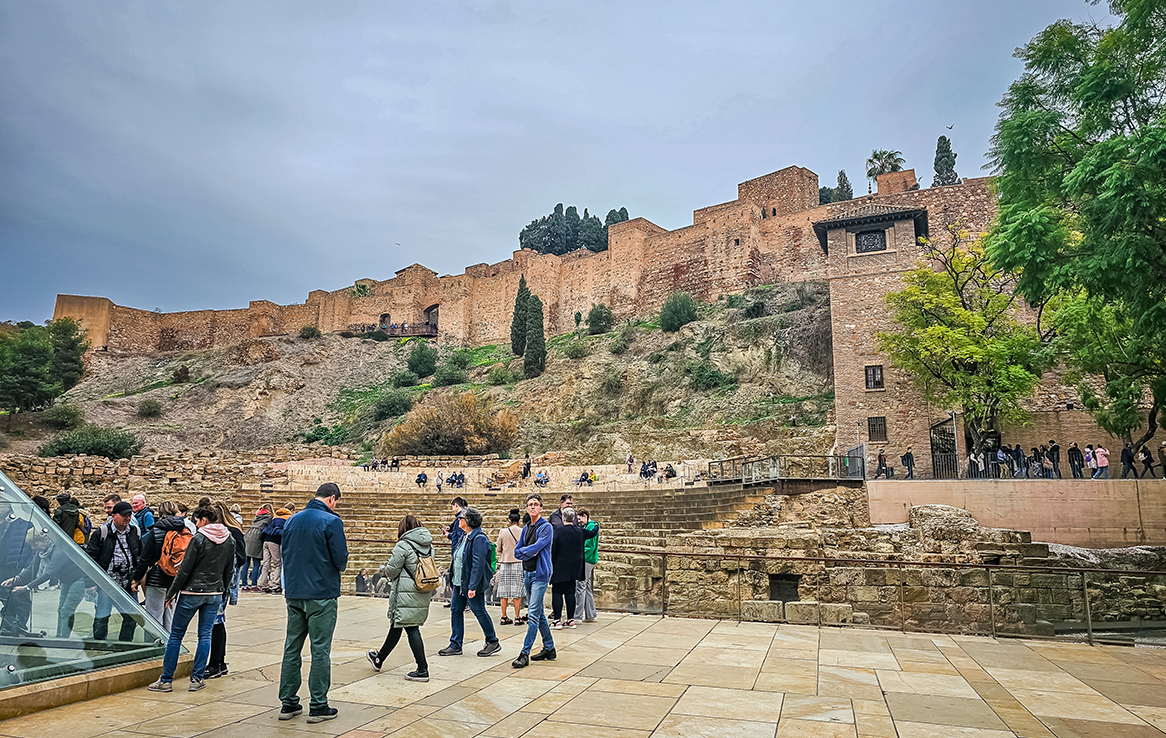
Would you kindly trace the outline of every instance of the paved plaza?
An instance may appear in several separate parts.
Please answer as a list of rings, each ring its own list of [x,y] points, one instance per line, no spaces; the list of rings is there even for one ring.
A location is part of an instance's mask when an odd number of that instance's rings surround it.
[[[868,736],[882,738],[1008,737],[1139,738],[1166,734],[1166,651],[875,631],[602,614],[600,622],[555,632],[559,659],[518,670],[511,668],[526,628],[499,626],[504,651],[491,659],[475,657],[482,633],[467,615],[466,656],[442,658],[435,653],[448,643],[448,611],[435,603],[424,631],[432,681],[413,684],[402,677],[414,667],[404,639],[378,674],[366,662],[365,650],[380,646],[386,633],[385,600],[342,597],[333,654],[331,705],[340,709],[339,719],[309,726],[304,717],[277,722],[279,665],[284,629],[283,599],[252,593],[228,613],[230,676],[208,682],[206,690],[189,694],[182,679],[170,695],[140,689],[0,722],[0,735],[16,738],[140,738],[144,736],[227,738],[341,736],[348,738],[460,738],[474,736],[541,738],[826,738]],[[307,706],[306,680],[301,696]]]

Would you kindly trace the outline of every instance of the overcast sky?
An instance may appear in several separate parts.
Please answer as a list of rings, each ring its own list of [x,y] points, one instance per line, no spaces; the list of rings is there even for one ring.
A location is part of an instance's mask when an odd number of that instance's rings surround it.
[[[980,176],[1000,97],[1022,70],[1012,51],[1058,18],[1107,20],[1104,9],[1079,0],[871,0],[715,3],[405,2],[58,2],[0,1],[0,320],[48,320],[57,293],[106,296],[121,305],[166,311],[246,307],[249,300],[302,303],[311,289],[338,289],[365,277],[383,279],[417,261],[444,275],[510,257],[520,228],[561,202],[600,214],[621,206],[669,230],[691,224],[691,210],[736,198],[736,183],[794,164],[811,168],[827,186],[845,167],[857,193],[866,191],[862,165],[873,148],[899,148],[924,185],[930,184],[937,136],[951,136],[961,176]]]

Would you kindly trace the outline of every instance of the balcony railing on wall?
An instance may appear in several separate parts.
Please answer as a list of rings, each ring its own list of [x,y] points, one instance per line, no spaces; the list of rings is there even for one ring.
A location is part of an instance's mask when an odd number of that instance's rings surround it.
[[[782,480],[861,480],[865,478],[865,460],[857,456],[823,455],[777,455],[762,457],[739,457],[709,462],[708,477],[709,481],[736,482],[744,484],[757,484]]]

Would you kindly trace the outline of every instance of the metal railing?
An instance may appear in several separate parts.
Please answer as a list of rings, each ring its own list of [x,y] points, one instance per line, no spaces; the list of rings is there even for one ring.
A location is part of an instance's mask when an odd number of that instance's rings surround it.
[[[783,480],[861,480],[865,478],[865,459],[856,456],[838,455],[776,455],[761,457],[737,457],[709,462],[708,479],[714,481],[753,484]]]

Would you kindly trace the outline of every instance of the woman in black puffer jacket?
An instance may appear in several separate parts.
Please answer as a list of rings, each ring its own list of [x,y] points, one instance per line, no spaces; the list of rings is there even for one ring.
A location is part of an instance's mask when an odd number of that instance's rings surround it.
[[[145,594],[145,610],[163,625],[165,632],[169,633],[173,612],[173,607],[166,607],[165,600],[166,593],[174,577],[165,573],[158,565],[167,533],[174,531],[179,535],[190,535],[185,523],[185,519],[178,514],[177,506],[172,501],[164,501],[157,508],[157,518],[153,526],[142,532],[142,553],[134,572],[134,580],[139,582]]]

